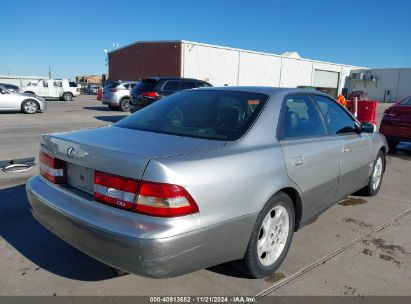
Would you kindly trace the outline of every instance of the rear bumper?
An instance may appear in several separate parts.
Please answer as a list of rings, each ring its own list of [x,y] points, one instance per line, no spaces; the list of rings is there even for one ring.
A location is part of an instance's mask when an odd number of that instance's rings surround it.
[[[107,105],[118,106],[119,106],[119,100],[114,98],[108,97],[102,97],[102,103]]]
[[[256,216],[255,214],[246,216],[206,228],[200,228],[199,214],[170,219],[151,217],[129,212],[103,205],[73,193],[67,189],[53,185],[40,176],[35,176],[27,182],[26,189],[33,216],[44,226],[56,235],[81,251],[113,267],[129,272],[150,277],[172,277],[232,260],[241,258],[244,254]],[[237,240],[233,243],[227,246],[227,240]]]

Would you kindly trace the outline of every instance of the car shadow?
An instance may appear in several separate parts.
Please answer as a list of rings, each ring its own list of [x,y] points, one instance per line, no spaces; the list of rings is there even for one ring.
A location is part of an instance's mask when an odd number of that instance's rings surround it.
[[[112,111],[106,106],[85,106],[87,107],[83,107],[83,109],[90,110],[103,111],[107,112]]]
[[[126,115],[119,115],[117,116],[95,116],[96,119],[99,120],[107,122],[115,123],[124,118],[128,116]]]
[[[233,265],[233,264],[229,262],[227,263],[226,263],[207,268],[207,270],[221,275],[238,278],[249,279],[250,279],[250,277],[236,269]]]
[[[98,281],[113,278],[117,276],[111,271],[110,267],[84,254],[51,233],[38,223],[33,217],[31,213],[29,204],[26,197],[25,184],[4,189],[0,189],[0,236],[26,258],[39,267],[52,273],[75,280],[86,281]]]
[[[389,151],[388,155],[392,157],[399,158],[405,160],[411,160],[411,143],[407,143],[401,142],[403,143],[400,143],[393,149]]]

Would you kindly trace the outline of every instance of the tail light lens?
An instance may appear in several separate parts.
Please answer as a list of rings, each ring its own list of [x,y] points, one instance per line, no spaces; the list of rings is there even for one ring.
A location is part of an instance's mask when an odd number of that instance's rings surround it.
[[[117,176],[98,171],[95,171],[94,178],[94,196],[97,201],[118,207],[124,209],[128,210],[132,208],[135,200],[138,188],[138,182],[135,180]]]
[[[140,181],[135,180],[114,175],[98,171],[95,171],[94,180],[94,196],[96,201],[100,202],[123,209],[152,216],[167,217],[172,217],[186,215],[198,212],[198,207],[191,195],[182,187],[177,185]]]
[[[159,94],[156,92],[146,92],[144,93],[143,94],[142,92],[141,97],[150,98],[148,99],[153,99],[159,97]]]
[[[40,162],[40,174],[48,180],[56,184],[62,184],[66,183],[66,162],[48,155],[42,152],[41,151],[39,156]]]
[[[138,199],[134,209],[137,212],[145,214],[166,217],[172,217],[190,214],[198,212],[198,207],[191,195],[182,187],[177,185],[148,182],[143,181],[141,184]]]
[[[110,89],[111,92],[118,92],[120,90],[118,89]]]

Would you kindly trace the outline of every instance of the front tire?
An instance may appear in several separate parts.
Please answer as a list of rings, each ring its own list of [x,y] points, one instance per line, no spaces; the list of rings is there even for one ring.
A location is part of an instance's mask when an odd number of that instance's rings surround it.
[[[374,196],[379,192],[382,182],[384,172],[385,168],[385,158],[383,152],[380,150],[377,155],[376,159],[374,162],[373,170],[371,176],[370,176],[368,185],[362,189],[360,191],[361,194],[367,196]]]
[[[67,92],[62,95],[62,99],[65,101],[71,101],[73,97],[74,96],[70,93]]]
[[[267,203],[261,211],[257,219],[252,233],[249,242],[244,258],[237,262],[243,272],[254,278],[263,278],[269,276],[277,270],[285,258],[290,247],[294,231],[295,221],[294,207],[292,201],[288,195],[283,192],[277,192]]]
[[[26,99],[22,104],[21,108],[23,113],[28,114],[34,114],[38,112],[40,108],[38,103],[35,100],[31,99]]]

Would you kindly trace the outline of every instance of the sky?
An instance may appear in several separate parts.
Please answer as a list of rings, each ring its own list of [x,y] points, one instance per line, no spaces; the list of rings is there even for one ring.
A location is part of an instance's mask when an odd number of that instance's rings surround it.
[[[0,19],[0,74],[47,76],[50,65],[53,78],[62,77],[74,79],[75,75],[100,74],[107,72],[104,49],[112,49],[112,42],[118,43],[120,47],[140,40],[186,40],[278,54],[288,51],[296,51],[304,58],[369,67],[411,67],[411,1],[401,0],[339,0],[294,0],[288,1],[264,0],[191,0],[99,1],[55,0],[19,1],[2,1]]]

